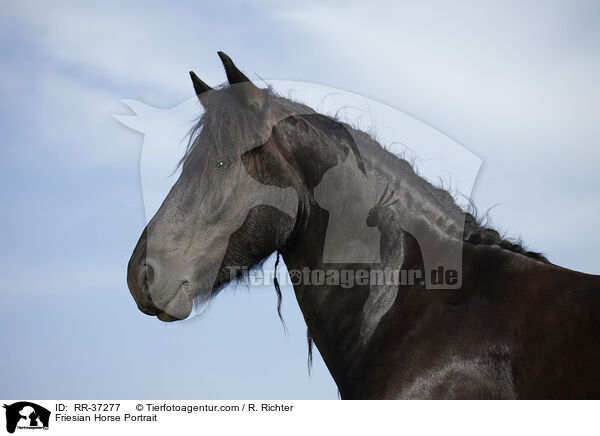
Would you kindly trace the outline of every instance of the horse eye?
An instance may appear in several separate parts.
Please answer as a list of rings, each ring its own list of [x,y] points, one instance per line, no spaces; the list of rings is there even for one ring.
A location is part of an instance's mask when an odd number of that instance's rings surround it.
[[[231,160],[226,156],[220,156],[215,159],[214,164],[216,167],[216,169],[224,169],[230,167],[231,163]]]

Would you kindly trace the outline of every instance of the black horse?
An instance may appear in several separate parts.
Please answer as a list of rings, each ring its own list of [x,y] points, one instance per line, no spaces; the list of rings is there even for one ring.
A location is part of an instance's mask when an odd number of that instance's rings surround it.
[[[288,268],[308,329],[344,399],[412,398],[600,398],[600,278],[554,266],[545,257],[502,238],[495,230],[481,226],[473,215],[460,209],[447,191],[435,187],[416,174],[410,164],[390,153],[365,133],[265,89],[258,89],[224,53],[219,52],[230,85],[214,90],[190,72],[196,94],[205,111],[191,135],[180,177],[142,234],[128,265],[128,286],[140,310],[167,322],[188,318],[195,304],[204,306],[218,291],[275,252],[281,254]]]

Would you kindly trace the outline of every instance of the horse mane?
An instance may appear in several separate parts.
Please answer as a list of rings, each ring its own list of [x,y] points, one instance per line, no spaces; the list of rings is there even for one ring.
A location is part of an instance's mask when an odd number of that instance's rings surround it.
[[[340,121],[348,129],[352,131],[354,137],[361,139],[361,143],[372,153],[380,153],[384,159],[388,159],[393,162],[396,172],[404,177],[418,178],[420,187],[426,191],[449,215],[459,213],[465,216],[463,238],[464,242],[475,245],[484,245],[495,246],[546,263],[550,263],[548,259],[541,253],[528,250],[520,239],[511,238],[501,234],[490,226],[489,210],[483,214],[479,214],[473,201],[469,198],[469,204],[466,210],[462,209],[456,202],[452,194],[443,187],[436,186],[424,177],[419,175],[413,164],[391,152],[374,139],[372,134],[353,127]]]
[[[449,213],[459,212],[465,216],[463,239],[468,244],[495,246],[542,262],[549,263],[548,259],[541,253],[528,250],[521,240],[507,237],[489,226],[489,218],[487,213],[480,216],[473,202],[469,199],[469,207],[465,211],[457,204],[452,194],[442,187],[437,187],[416,172],[413,164],[390,152],[375,139],[373,134],[351,126],[336,116],[321,114],[300,102],[280,96],[270,86],[262,90],[266,100],[261,113],[257,115],[251,111],[242,109],[230,87],[223,85],[203,98],[203,104],[206,109],[189,132],[189,140],[183,156],[179,162],[178,166],[184,165],[191,157],[198,144],[198,137],[203,128],[209,126],[211,135],[210,142],[220,153],[232,155],[239,152],[239,147],[251,140],[260,140],[257,130],[273,103],[284,105],[298,115],[318,114],[334,120],[350,132],[354,138],[361,138],[361,142],[367,147],[370,153],[384,153],[383,158],[393,160],[398,172],[406,176],[419,178],[421,182],[420,186]],[[235,122],[222,122],[227,120],[235,120]]]

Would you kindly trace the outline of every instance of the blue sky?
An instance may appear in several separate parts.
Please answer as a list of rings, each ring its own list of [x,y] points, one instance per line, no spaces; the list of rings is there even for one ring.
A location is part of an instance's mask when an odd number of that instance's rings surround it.
[[[215,51],[224,50],[249,76],[317,83],[347,90],[388,104],[424,121],[464,145],[484,160],[472,197],[482,211],[489,209],[495,227],[523,240],[530,249],[542,251],[556,264],[590,273],[600,273],[599,235],[600,89],[600,5],[592,1],[498,2],[399,2],[395,4],[355,2],[257,2],[250,6],[237,1],[180,2],[175,5],[143,2],[105,2],[92,5],[74,2],[5,2],[0,20],[0,128],[4,135],[0,162],[3,211],[0,215],[1,341],[0,393],[6,398],[336,398],[336,389],[319,357],[310,378],[307,374],[305,328],[291,289],[284,289],[284,314],[290,333],[285,338],[275,311],[275,293],[270,287],[224,291],[205,314],[189,321],[167,325],[138,312],[125,284],[126,264],[145,222],[138,167],[143,137],[116,122],[111,114],[128,112],[118,100],[132,98],[159,107],[174,106],[192,95],[187,71],[194,69],[208,84],[220,84],[225,77]]]

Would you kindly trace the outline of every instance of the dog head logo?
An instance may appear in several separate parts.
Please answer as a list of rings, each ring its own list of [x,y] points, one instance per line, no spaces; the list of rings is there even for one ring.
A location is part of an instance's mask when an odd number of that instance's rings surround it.
[[[23,402],[17,402],[10,405],[2,405],[6,410],[6,428],[9,433],[13,433],[17,428],[22,429],[47,429],[49,424],[50,411],[45,408],[34,403],[22,401]]]

